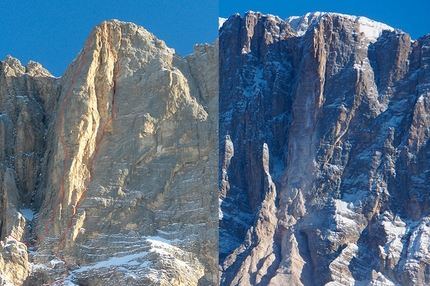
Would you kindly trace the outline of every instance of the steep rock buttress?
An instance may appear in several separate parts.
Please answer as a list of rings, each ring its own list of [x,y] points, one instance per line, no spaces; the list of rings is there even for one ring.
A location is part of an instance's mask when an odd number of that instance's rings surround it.
[[[2,132],[16,136],[15,144],[6,142],[6,155],[0,158],[4,169],[2,178],[8,189],[2,188],[2,208],[8,208],[9,217],[2,218],[3,260],[11,265],[8,256],[12,248],[23,253],[22,269],[28,272],[19,277],[2,272],[2,280],[10,283],[31,285],[52,282],[67,277],[67,281],[80,285],[103,285],[110,283],[133,285],[217,285],[217,210],[216,184],[217,112],[218,82],[217,78],[218,48],[216,44],[196,46],[194,53],[183,58],[146,30],[134,24],[115,21],[101,23],[94,28],[77,57],[61,78],[55,79],[42,69],[36,71],[43,76],[23,70],[20,78],[3,71],[2,76],[12,91],[2,91],[1,97],[9,100],[11,106],[2,111]],[[29,146],[16,146],[22,136],[16,129],[22,124],[25,132],[34,132],[34,143]],[[25,186],[19,176],[22,168],[17,153],[32,154],[26,161]],[[36,110],[27,117],[14,115],[10,110],[20,110],[20,104]],[[10,62],[14,62],[17,70],[24,69],[17,60],[7,58],[2,64],[3,69]],[[14,90],[25,89],[25,98]],[[19,84],[9,83],[19,80]]]
[[[366,285],[424,285],[430,281],[427,243],[429,212],[429,111],[428,98],[430,94],[429,53],[429,35],[412,42],[408,34],[367,18],[330,13],[310,13],[302,17],[292,17],[284,21],[275,16],[249,12],[243,17],[237,14],[226,20],[220,30],[220,181],[220,256],[222,285],[317,285],[352,285],[357,282]],[[267,168],[261,161],[266,151],[260,147],[265,144],[270,152],[270,163]],[[268,173],[274,184],[274,188],[267,188]],[[229,156],[228,146],[234,149],[234,157]],[[267,209],[276,209],[275,217]]]

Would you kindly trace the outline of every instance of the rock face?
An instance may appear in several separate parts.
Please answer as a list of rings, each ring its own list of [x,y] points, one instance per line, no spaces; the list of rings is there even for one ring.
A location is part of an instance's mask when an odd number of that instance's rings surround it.
[[[100,24],[93,29],[82,50],[61,78],[54,78],[38,64],[31,62],[24,67],[15,59],[8,57],[0,66],[0,175],[1,182],[0,221],[2,245],[0,253],[0,285],[38,285],[55,281],[77,285],[218,285],[218,238],[216,182],[217,178],[218,44],[196,46],[193,54],[183,58],[146,30],[131,23],[112,21]]]
[[[315,13],[283,20],[275,16],[249,12],[242,17],[237,14],[226,20],[220,30],[220,228],[221,285],[426,285],[430,283],[430,258],[428,242],[430,214],[430,143],[429,139],[430,113],[430,34],[412,42],[408,34],[365,18],[331,13]]]

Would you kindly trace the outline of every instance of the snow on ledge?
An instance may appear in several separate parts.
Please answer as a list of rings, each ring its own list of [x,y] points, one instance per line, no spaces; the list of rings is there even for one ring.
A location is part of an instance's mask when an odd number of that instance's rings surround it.
[[[140,265],[140,263],[136,261],[136,259],[145,257],[147,254],[147,252],[140,252],[142,253],[138,253],[124,256],[120,257],[112,257],[107,260],[98,262],[96,263],[97,264],[84,266],[78,269],[73,271],[75,273],[79,273],[95,269],[109,267],[113,267],[118,266],[127,265],[131,266]]]

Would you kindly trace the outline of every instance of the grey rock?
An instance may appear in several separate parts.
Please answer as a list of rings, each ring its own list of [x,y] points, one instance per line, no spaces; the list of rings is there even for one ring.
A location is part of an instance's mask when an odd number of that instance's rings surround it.
[[[220,258],[221,285],[428,285],[427,233],[429,181],[428,134],[429,58],[429,35],[414,41],[406,33],[366,18],[332,13],[309,13],[302,17],[291,17],[285,21],[275,16],[249,12],[242,17],[237,14],[226,20],[220,30],[220,158],[228,158],[226,134],[235,150],[228,166],[219,165],[222,174],[220,216]],[[266,156],[261,147],[266,143],[271,156],[269,165],[260,161]],[[274,217],[263,213],[272,204],[277,211]],[[268,172],[275,187],[268,189],[265,185]],[[240,223],[241,231],[233,231]]]
[[[35,245],[27,248],[28,253],[16,267],[28,263],[25,274],[8,276],[4,271],[0,273],[6,283],[36,285],[61,279],[66,273],[66,265],[55,254],[68,263],[69,276],[66,282],[78,285],[105,285],[111,283],[125,285],[216,285],[218,281],[217,197],[216,192],[217,149],[218,45],[196,45],[194,53],[184,58],[143,28],[133,24],[114,20],[94,27],[83,48],[61,78],[54,78],[38,64],[31,62],[24,69],[16,59],[8,58],[2,63],[2,80],[8,84],[1,84],[1,106],[2,110],[0,130],[4,136],[1,151],[2,181],[1,238],[14,241],[9,235]],[[34,212],[34,219],[20,220],[23,209],[30,209]],[[66,149],[59,134],[64,138]],[[16,139],[9,139],[13,133]]]

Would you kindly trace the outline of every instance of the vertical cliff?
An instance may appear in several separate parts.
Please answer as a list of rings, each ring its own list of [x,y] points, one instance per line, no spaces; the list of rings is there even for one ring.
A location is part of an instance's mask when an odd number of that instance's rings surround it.
[[[24,246],[16,243],[4,244],[3,240],[11,233],[21,236],[28,235],[31,225],[26,223],[33,214],[29,209],[32,203],[34,192],[41,182],[42,162],[45,152],[48,121],[46,114],[53,111],[55,99],[58,88],[58,80],[50,75],[39,63],[29,62],[24,68],[18,60],[9,56],[0,63],[0,208],[0,234],[2,242],[2,251],[0,255],[0,281],[1,285],[21,284],[27,278],[31,271],[28,262],[28,255]]]
[[[2,285],[13,284],[37,285],[53,282],[81,285],[104,285],[108,283],[134,285],[216,285],[218,280],[217,259],[217,197],[212,190],[216,189],[217,135],[218,67],[218,44],[196,46],[193,54],[183,58],[146,30],[134,24],[113,20],[94,27],[83,48],[61,78],[54,78],[38,64],[30,63],[24,68],[17,59],[8,58],[1,63],[0,96],[2,144],[0,162],[2,178],[1,225],[2,250],[0,254],[0,270]]]
[[[222,270],[221,285],[352,285],[357,282],[366,285],[424,285],[430,282],[427,242],[429,213],[429,115],[428,97],[430,93],[429,54],[429,35],[412,42],[408,34],[367,18],[330,13],[314,13],[282,20],[275,16],[249,12],[242,17],[236,13],[226,20],[220,30],[220,259]]]

